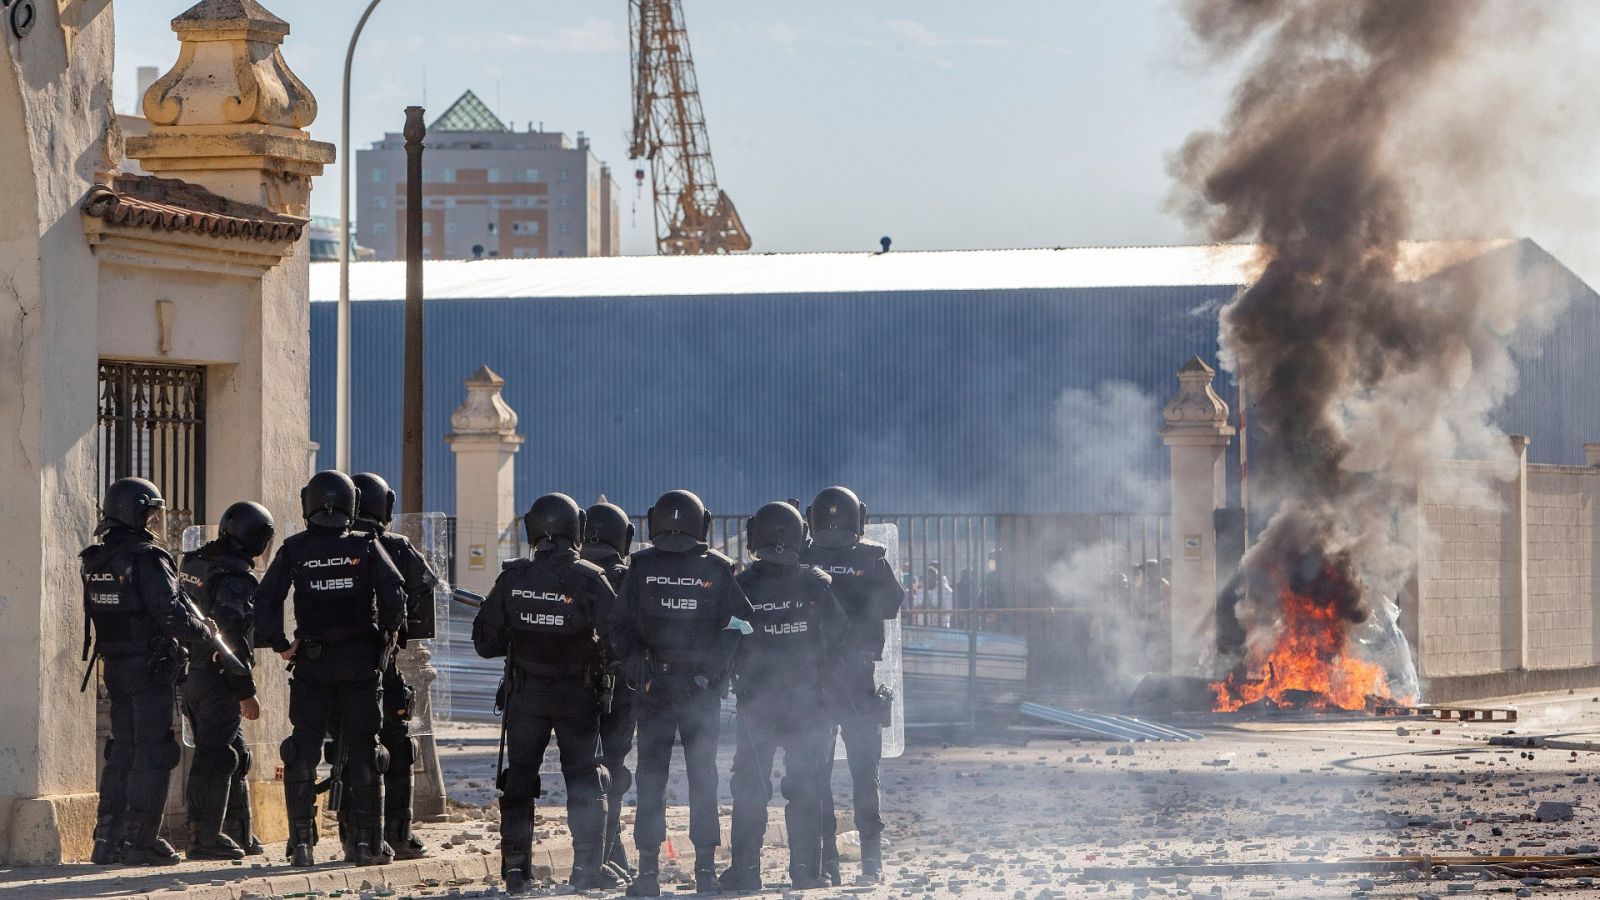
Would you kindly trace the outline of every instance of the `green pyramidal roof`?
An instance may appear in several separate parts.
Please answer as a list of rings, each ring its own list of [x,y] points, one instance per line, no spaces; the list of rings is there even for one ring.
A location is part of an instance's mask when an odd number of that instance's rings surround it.
[[[482,131],[505,132],[510,130],[477,96],[473,91],[468,90],[428,127],[429,132],[459,132]]]

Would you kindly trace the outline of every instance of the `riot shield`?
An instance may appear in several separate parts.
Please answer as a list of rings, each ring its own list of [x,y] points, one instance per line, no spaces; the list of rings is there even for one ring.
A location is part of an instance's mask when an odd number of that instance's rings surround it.
[[[896,759],[905,753],[905,722],[901,624],[898,617],[885,623],[885,642],[882,659],[876,664],[875,680],[878,685],[888,687],[892,692],[891,724],[882,730],[882,757]],[[886,549],[886,557],[892,571],[899,573],[899,545],[898,526],[892,523],[868,524],[865,539],[884,545]],[[841,760],[847,758],[843,742],[840,738],[835,741],[834,759]]]
[[[428,696],[419,698],[412,722],[413,735],[423,728],[431,732],[434,726],[449,718],[451,708],[451,665],[441,663],[452,659],[450,618],[451,586],[448,582],[450,549],[447,516],[439,511],[397,515],[390,524],[389,530],[404,535],[422,556],[437,577],[430,614],[434,625],[432,638],[411,643],[427,652],[422,659],[401,659],[418,667],[430,663],[431,685],[407,675],[412,684],[420,689],[426,687]]]

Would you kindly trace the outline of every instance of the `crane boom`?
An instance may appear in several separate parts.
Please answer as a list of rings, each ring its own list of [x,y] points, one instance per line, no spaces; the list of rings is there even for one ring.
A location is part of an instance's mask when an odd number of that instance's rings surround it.
[[[680,0],[628,0],[632,41],[634,117],[630,158],[651,161],[658,253],[669,255],[715,254],[749,250],[752,242],[730,198],[717,185],[700,97]]]

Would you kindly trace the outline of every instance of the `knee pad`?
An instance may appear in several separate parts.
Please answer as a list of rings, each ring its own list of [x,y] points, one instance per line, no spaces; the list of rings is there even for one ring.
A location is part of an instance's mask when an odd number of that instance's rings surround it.
[[[391,762],[391,756],[388,750],[384,747],[380,745],[373,749],[373,764],[374,770],[381,775],[389,770]]]
[[[735,768],[730,779],[730,788],[736,796],[743,795],[753,798],[759,798],[763,803],[770,799],[772,791],[769,777],[765,777],[760,773],[749,768]]]
[[[241,741],[234,745],[238,760],[235,770],[236,776],[242,778],[248,775],[253,765],[253,755],[246,744]]]
[[[403,733],[397,734],[386,732],[380,736],[382,745],[389,754],[391,770],[397,771],[409,768],[414,765],[416,758],[420,755],[416,740]]]
[[[103,756],[105,761],[109,762],[112,757],[115,744],[114,739],[108,738],[104,747]]]
[[[238,754],[231,745],[221,747],[200,747],[195,750],[192,765],[193,770],[231,776],[236,770],[239,763]]]
[[[625,794],[633,784],[632,773],[625,767],[613,769],[608,767],[608,773],[610,777],[610,783],[608,789],[608,794],[619,798]]]
[[[576,802],[586,802],[598,799],[603,795],[605,779],[599,774],[605,770],[600,765],[582,766],[571,769],[563,769],[563,774],[569,798]]]
[[[283,739],[279,746],[280,759],[286,767],[292,767],[296,761],[297,755],[297,746],[292,737]]]
[[[169,732],[163,740],[150,742],[145,748],[148,757],[154,765],[163,770],[170,771],[178,765],[181,757],[181,748],[174,737]]]
[[[279,745],[280,758],[284,765],[286,781],[311,781],[315,779],[317,761],[315,758],[301,759],[302,754],[299,746],[292,736],[283,740]]]
[[[514,768],[508,770],[500,800],[502,808],[527,806],[533,804],[542,792],[542,781],[537,772],[527,772],[521,769]]]

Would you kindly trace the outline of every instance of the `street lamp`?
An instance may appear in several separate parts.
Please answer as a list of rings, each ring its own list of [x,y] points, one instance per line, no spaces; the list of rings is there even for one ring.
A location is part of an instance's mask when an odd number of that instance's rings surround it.
[[[359,20],[351,36],[344,64],[339,159],[340,173],[339,290],[337,320],[335,468],[348,472],[350,468],[350,321],[349,270],[351,249],[350,242],[350,154],[351,78],[353,58],[357,43],[367,21],[381,0],[371,0]]]

